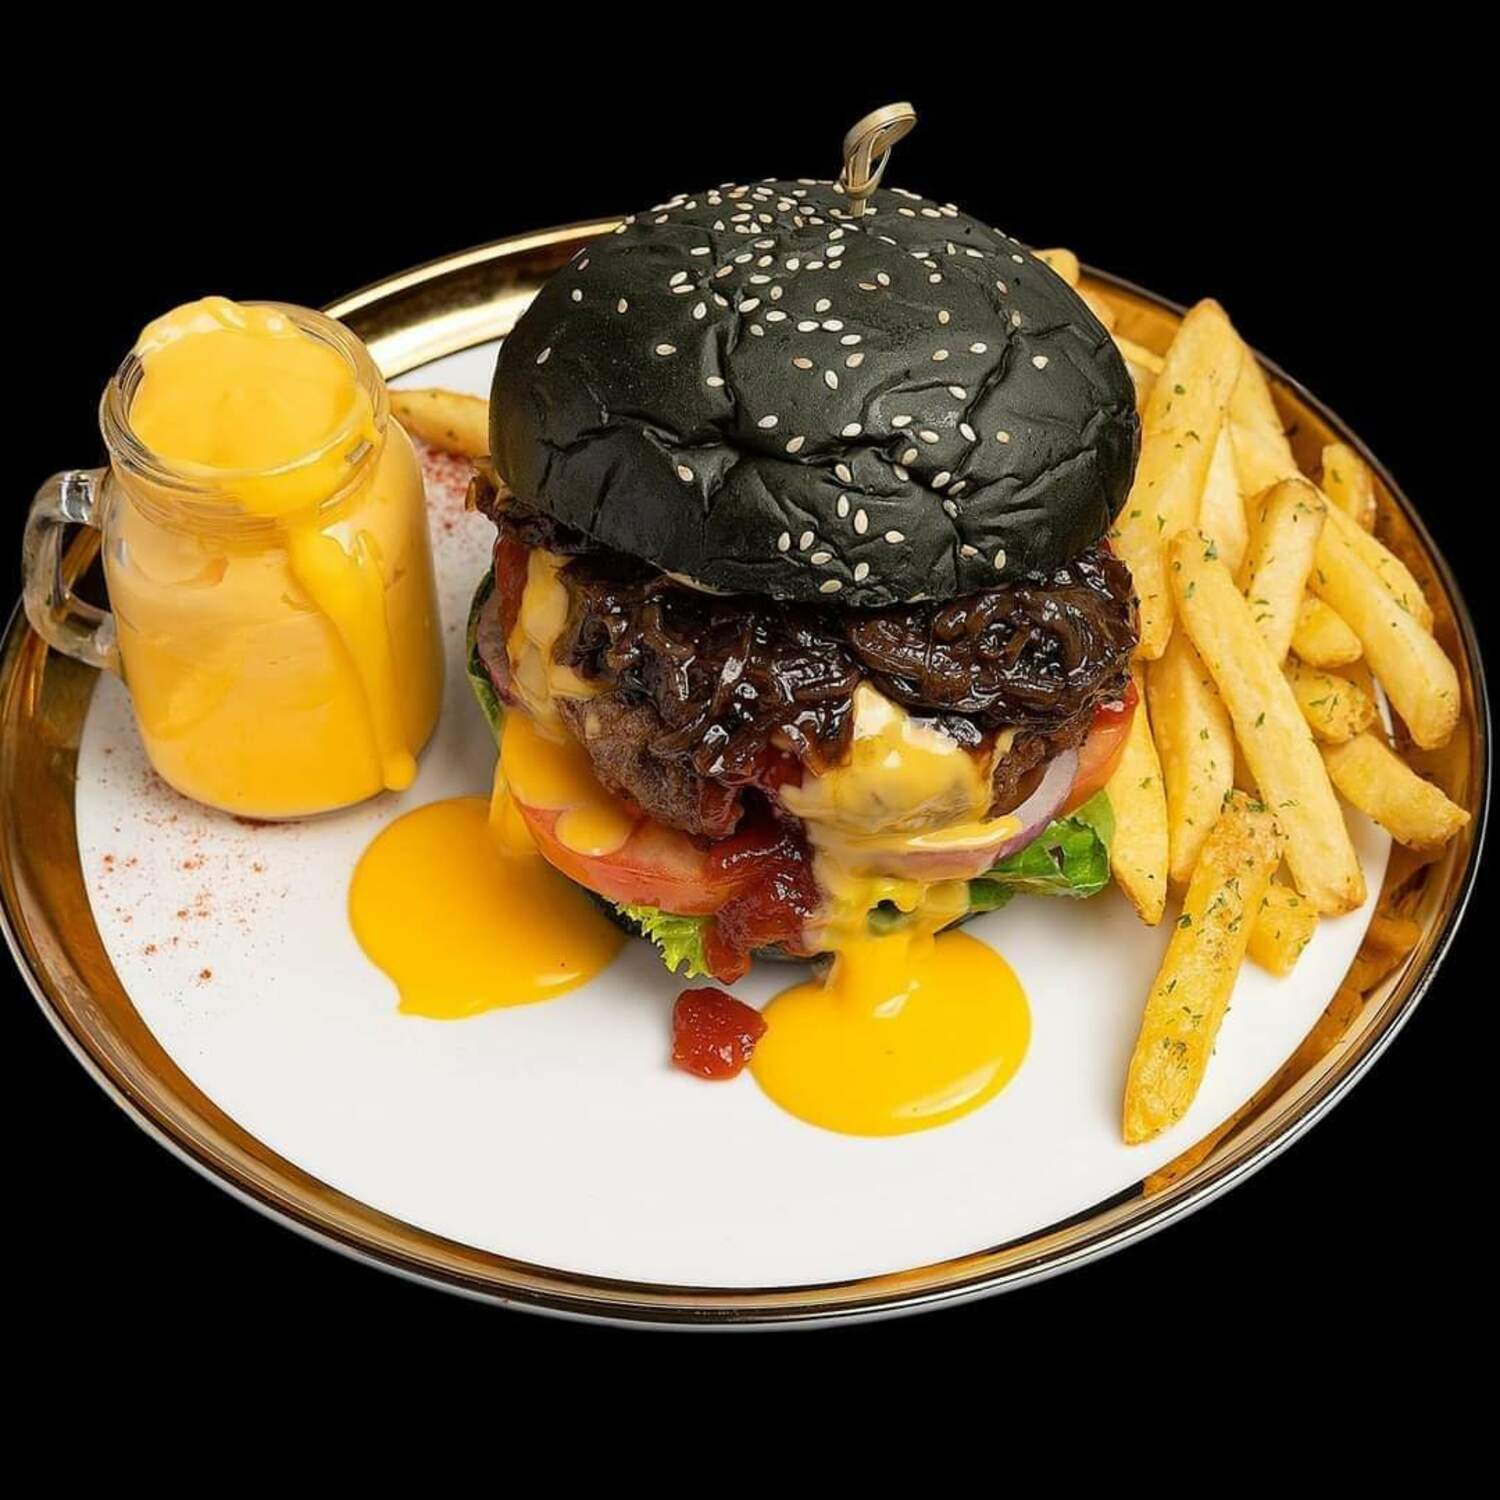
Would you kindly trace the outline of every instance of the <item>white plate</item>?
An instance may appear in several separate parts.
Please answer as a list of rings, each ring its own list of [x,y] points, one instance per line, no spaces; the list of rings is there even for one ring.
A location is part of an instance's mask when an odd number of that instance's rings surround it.
[[[393,986],[363,958],[344,915],[349,876],[360,853],[383,824],[409,808],[450,795],[488,792],[495,750],[463,673],[463,629],[471,593],[488,564],[493,528],[461,507],[465,464],[427,456],[433,537],[449,659],[443,719],[413,788],[342,815],[295,825],[250,826],[182,800],[149,772],[120,682],[106,676],[94,694],[79,754],[76,807],[80,855],[95,919],[112,963],[139,1014],[186,1075],[251,1135],[322,1181],[386,1214],[479,1249],[566,1272],[666,1285],[747,1288],[812,1284],[907,1270],[1030,1236],[1130,1189],[1226,1119],[1275,1073],[1325,1008],[1355,955],[1384,873],[1390,841],[1358,814],[1350,818],[1372,899],[1362,911],[1324,922],[1288,980],[1245,967],[1203,1088],[1184,1120],[1147,1146],[1125,1148],[1118,1134],[1122,1084],[1146,989],[1172,925],[1144,929],[1115,890],[1087,903],[1024,897],[968,928],[1005,954],[1027,989],[1034,1019],[1030,1052],[1013,1084],[985,1108],[943,1129],[867,1140],[821,1132],[776,1110],[749,1077],[714,1086],[667,1066],[673,981],[644,944],[634,944],[595,982],[558,1000],[452,1023],[398,1015]],[[487,392],[496,346],[492,343],[433,363],[396,382]],[[760,1004],[796,971],[764,965],[735,991]]]

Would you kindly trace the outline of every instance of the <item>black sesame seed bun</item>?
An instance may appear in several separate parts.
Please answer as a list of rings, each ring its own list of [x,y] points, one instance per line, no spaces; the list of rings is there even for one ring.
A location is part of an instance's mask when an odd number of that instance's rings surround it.
[[[660,205],[586,248],[544,287],[500,350],[491,399],[492,457],[518,499],[612,547],[707,588],[870,607],[923,597],[946,599],[1061,564],[1101,538],[1128,491],[1140,438],[1132,383],[1110,336],[1066,283],[1016,242],[956,211],[898,191],[878,191],[857,220],[837,187],[801,181],[718,188]]]

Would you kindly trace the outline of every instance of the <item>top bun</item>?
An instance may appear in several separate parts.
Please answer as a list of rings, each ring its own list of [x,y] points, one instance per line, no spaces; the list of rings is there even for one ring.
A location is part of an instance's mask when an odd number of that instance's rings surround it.
[[[491,401],[492,459],[518,499],[601,542],[707,589],[864,606],[962,595],[1060,565],[1102,537],[1129,488],[1140,437],[1132,382],[1110,336],[1070,287],[1013,239],[958,212],[898,190],[877,190],[858,219],[837,186],[801,180],[721,187],[659,205],[585,248],[546,284],[501,347]]]

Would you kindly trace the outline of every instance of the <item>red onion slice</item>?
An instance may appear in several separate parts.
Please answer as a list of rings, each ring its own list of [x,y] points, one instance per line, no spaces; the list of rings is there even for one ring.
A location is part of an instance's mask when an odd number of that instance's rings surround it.
[[[997,847],[993,854],[991,864],[996,864],[1030,844],[1051,822],[1071,791],[1078,770],[1079,754],[1075,748],[1060,753],[1051,760],[1037,788],[1010,815],[1021,820],[1021,831]]]

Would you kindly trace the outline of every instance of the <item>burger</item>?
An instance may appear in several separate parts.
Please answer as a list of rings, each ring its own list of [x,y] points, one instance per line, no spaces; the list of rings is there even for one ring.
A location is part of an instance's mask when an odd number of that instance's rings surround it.
[[[1018,241],[944,204],[882,188],[858,205],[835,183],[771,180],[671,198],[589,245],[547,283],[502,344],[491,393],[491,465],[476,482],[476,501],[498,528],[493,563],[470,613],[470,670],[482,707],[505,731],[501,762],[517,809],[541,853],[684,974],[736,979],[756,956],[805,958],[902,931],[933,931],[1002,905],[1020,890],[1085,898],[1106,885],[1112,821],[1104,788],[1130,726],[1136,611],[1128,572],[1103,539],[1130,486],[1140,438],[1132,381],[1109,334],[1076,293]],[[567,775],[541,776],[525,757],[554,757]],[[583,804],[608,807],[606,818],[571,816]]]

